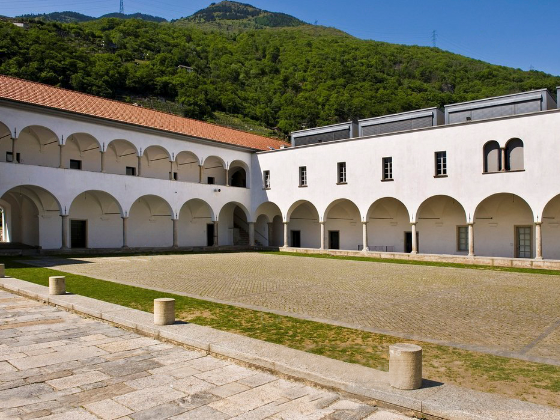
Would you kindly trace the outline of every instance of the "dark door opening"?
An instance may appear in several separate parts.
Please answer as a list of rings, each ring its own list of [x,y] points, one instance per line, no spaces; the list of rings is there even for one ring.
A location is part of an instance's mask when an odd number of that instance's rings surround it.
[[[301,247],[301,236],[300,231],[291,230],[291,246],[294,247]]]
[[[208,224],[207,225],[207,246],[213,246],[214,244],[214,224],[212,223]]]
[[[86,248],[87,244],[87,220],[71,220],[71,248]]]
[[[405,240],[404,249],[405,253],[411,253],[412,251],[412,232],[405,232]],[[419,252],[419,232],[416,233],[417,252]]]
[[[340,249],[340,238],[339,231],[330,231],[328,232],[329,236],[329,249]]]

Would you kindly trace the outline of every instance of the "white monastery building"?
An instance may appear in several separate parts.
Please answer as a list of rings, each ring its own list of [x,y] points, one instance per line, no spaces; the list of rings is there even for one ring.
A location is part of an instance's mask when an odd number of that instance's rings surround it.
[[[0,75],[0,205],[3,217],[3,242],[53,249],[185,248],[213,246],[264,246],[361,251],[366,255],[404,256],[418,254],[560,260],[560,111],[546,89],[433,108],[293,132],[289,143],[80,93]]]

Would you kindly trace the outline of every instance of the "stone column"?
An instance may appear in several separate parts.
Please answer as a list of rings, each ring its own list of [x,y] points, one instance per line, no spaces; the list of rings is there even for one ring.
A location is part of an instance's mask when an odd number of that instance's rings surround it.
[[[412,249],[411,254],[416,254],[418,253],[417,238],[416,225],[417,223],[412,221],[411,226],[412,245]]]
[[[202,183],[203,181],[203,165],[199,165],[199,183]]]
[[[254,222],[250,222],[248,223],[249,227],[249,246],[253,247],[254,245],[255,247],[255,224]]]
[[[535,259],[539,260],[543,260],[542,253],[542,222],[536,222],[535,224],[536,240],[536,257]]]
[[[18,163],[16,157],[16,138],[13,138],[12,136],[12,163]]]
[[[172,219],[173,227],[173,246],[174,248],[178,248],[179,243],[178,242],[178,219]]]
[[[272,246],[273,238],[273,224],[272,222],[268,222],[267,224],[268,230],[268,246]]]
[[[175,321],[175,299],[169,298],[159,298],[154,300],[154,325],[172,325]]]
[[[501,166],[500,171],[504,172],[506,169],[506,150],[505,148],[501,148]]]
[[[173,177],[173,162],[171,159],[169,162],[169,168],[170,166],[169,173],[169,180],[172,181],[176,178]]]
[[[368,242],[368,233],[367,229],[368,225],[368,222],[364,221],[363,223],[362,221],[363,231],[363,250],[364,252],[368,252],[369,251]]]
[[[326,222],[322,221],[320,223],[320,236],[321,234],[320,241],[320,250],[324,250],[326,248],[325,245],[325,223]]]
[[[50,277],[49,278],[49,294],[52,295],[62,295],[66,294],[65,276],[52,276]]]
[[[101,156],[101,172],[104,173],[105,173],[105,152],[102,151],[100,152]]]
[[[212,245],[216,247],[219,246],[219,241],[218,243],[219,236],[218,234],[219,230],[219,226],[218,221],[214,221],[214,245]]]
[[[225,171],[225,186],[229,186],[229,169],[226,168]]]
[[[287,248],[289,246],[288,231],[289,226],[288,225],[289,222],[283,222],[284,236],[284,242],[283,247]]]
[[[142,160],[141,162],[142,157],[140,156],[138,156],[138,165],[137,176],[141,176],[142,168]]]
[[[59,144],[59,167],[60,169],[64,169],[65,168],[64,164],[63,155],[63,149],[64,145]]]
[[[5,276],[5,266],[4,264],[0,264],[0,278],[4,278]]]
[[[395,388],[405,390],[419,389],[422,385],[422,348],[418,345],[403,343],[398,344],[390,345],[389,350],[390,354],[389,361],[389,373],[390,385]]]
[[[122,248],[127,249],[128,247],[128,217],[122,217],[122,230],[123,240],[123,244]]]
[[[474,223],[468,223],[468,256],[474,257],[472,256],[476,255],[474,253]]]
[[[61,249],[65,250],[70,248],[68,246],[69,224],[69,216],[67,215],[61,215],[62,221],[62,245]]]

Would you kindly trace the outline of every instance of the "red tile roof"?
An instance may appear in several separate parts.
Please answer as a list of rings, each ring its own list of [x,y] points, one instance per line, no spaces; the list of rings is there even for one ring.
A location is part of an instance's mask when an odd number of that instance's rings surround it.
[[[267,150],[271,147],[277,149],[283,145],[288,146],[285,142],[208,123],[161,112],[95,96],[12,77],[0,75],[0,98],[30,104],[52,108],[64,111],[126,123],[165,131],[254,149]]]

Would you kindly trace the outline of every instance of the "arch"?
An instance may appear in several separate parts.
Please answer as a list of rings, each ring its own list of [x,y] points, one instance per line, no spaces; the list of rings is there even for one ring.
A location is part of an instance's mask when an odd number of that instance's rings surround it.
[[[175,159],[177,176],[177,181],[190,182],[194,182],[198,183],[200,180],[200,160],[198,156],[192,152],[188,151],[182,151],[176,155]]]
[[[486,173],[499,172],[502,167],[501,156],[501,151],[499,143],[495,140],[491,140],[486,143],[483,148],[483,172]]]
[[[548,259],[560,259],[560,193],[548,201],[543,210],[541,219],[542,223],[542,246],[543,258]]]
[[[44,188],[32,185],[22,185],[11,189],[4,193],[0,199],[9,205],[4,207],[7,217],[11,222],[10,242],[21,243],[33,246],[40,246],[46,249],[57,249],[61,247],[62,241],[62,222],[60,217],[62,210],[60,203],[56,196]]]
[[[279,207],[275,202],[267,201],[260,204],[255,211],[254,214],[253,220],[255,220],[261,215],[265,215],[270,222],[277,215],[283,216]]]
[[[97,190],[89,190],[81,193],[74,198],[69,210],[70,225],[71,249],[76,247],[95,248],[116,248],[122,246],[122,222],[121,218],[123,215],[122,207],[118,200],[110,194],[106,192]],[[80,225],[84,222],[86,236],[80,239]],[[83,242],[83,245],[78,245],[78,242]],[[76,228],[76,232],[72,231]]]
[[[282,214],[280,208],[273,202],[268,201],[263,203],[258,206],[254,214],[253,220],[256,220],[255,224],[256,240],[263,245],[272,246],[281,246],[282,244],[283,229],[281,221],[282,221]],[[276,218],[280,218],[280,225],[273,223]]]
[[[524,170],[524,145],[522,140],[518,138],[511,138],[506,144],[505,150],[506,158],[506,170],[511,171],[520,170]]]
[[[203,167],[203,179],[201,183],[222,185],[226,185],[226,164],[223,159],[217,156],[209,156],[204,160]]]
[[[416,216],[418,241],[418,251],[423,253],[438,254],[468,254],[468,238],[465,234],[467,227],[467,220],[466,213],[462,204],[454,198],[446,195],[438,195],[427,198],[419,207]]]
[[[103,157],[104,161],[103,167],[103,171],[108,173],[126,175],[137,175],[138,171],[138,160],[139,152],[135,145],[129,141],[124,139],[113,139],[107,146]]]
[[[314,205],[310,202],[306,200],[298,200],[290,206],[286,215],[286,220],[288,223],[288,245],[293,247],[320,248],[321,242],[320,234],[321,230],[319,222],[319,213]]]
[[[211,246],[213,243],[213,222],[215,218],[211,206],[205,201],[201,199],[191,199],[184,203],[179,212],[179,246]]]
[[[170,179],[171,171],[171,156],[167,150],[163,147],[158,145],[154,145],[148,147],[144,150],[140,159],[142,163],[139,169],[139,175],[147,178],[166,179]]]
[[[238,160],[234,160],[229,166],[228,174],[229,178],[228,182],[230,186],[237,187],[245,188],[249,188],[250,171],[248,166],[245,162]]]
[[[0,121],[0,162],[6,162],[8,154],[11,154],[12,150],[12,134],[9,128],[5,124]]]
[[[95,137],[87,133],[73,133],[67,138],[64,146],[61,152],[62,160],[62,165],[64,168],[77,169],[99,172],[101,171],[101,144]],[[77,162],[80,162],[78,167]]]
[[[221,207],[219,212],[218,225],[219,245],[249,245],[249,227],[248,223],[251,221],[249,212],[245,206],[238,202],[230,202]]]
[[[356,204],[350,200],[346,199],[337,199],[329,204],[325,211],[323,219],[325,223],[325,244],[328,249],[336,249],[357,250],[361,249],[362,243],[362,229],[360,212]]]
[[[160,196],[152,195],[144,195],[136,200],[130,208],[128,226],[128,245],[131,247],[171,247],[173,244],[173,212],[172,208],[168,202]]]
[[[15,143],[16,155],[20,155],[20,163],[39,166],[54,167],[58,168],[60,165],[60,141],[57,135],[51,130],[43,126],[34,125],[30,125],[21,130]]]
[[[514,258],[519,255],[518,248],[519,244],[516,237],[518,227],[530,228],[530,234],[534,237],[533,226],[534,221],[532,209],[524,199],[517,195],[509,193],[497,193],[483,199],[477,206],[474,215],[474,231],[475,251],[477,255]],[[530,243],[530,249],[523,250],[534,256],[534,238]]]
[[[405,241],[406,233],[411,231],[411,227],[410,222],[411,218],[407,208],[400,200],[392,197],[384,197],[375,201],[369,208],[366,215],[368,234],[368,247],[370,251],[383,252],[407,252]]]

